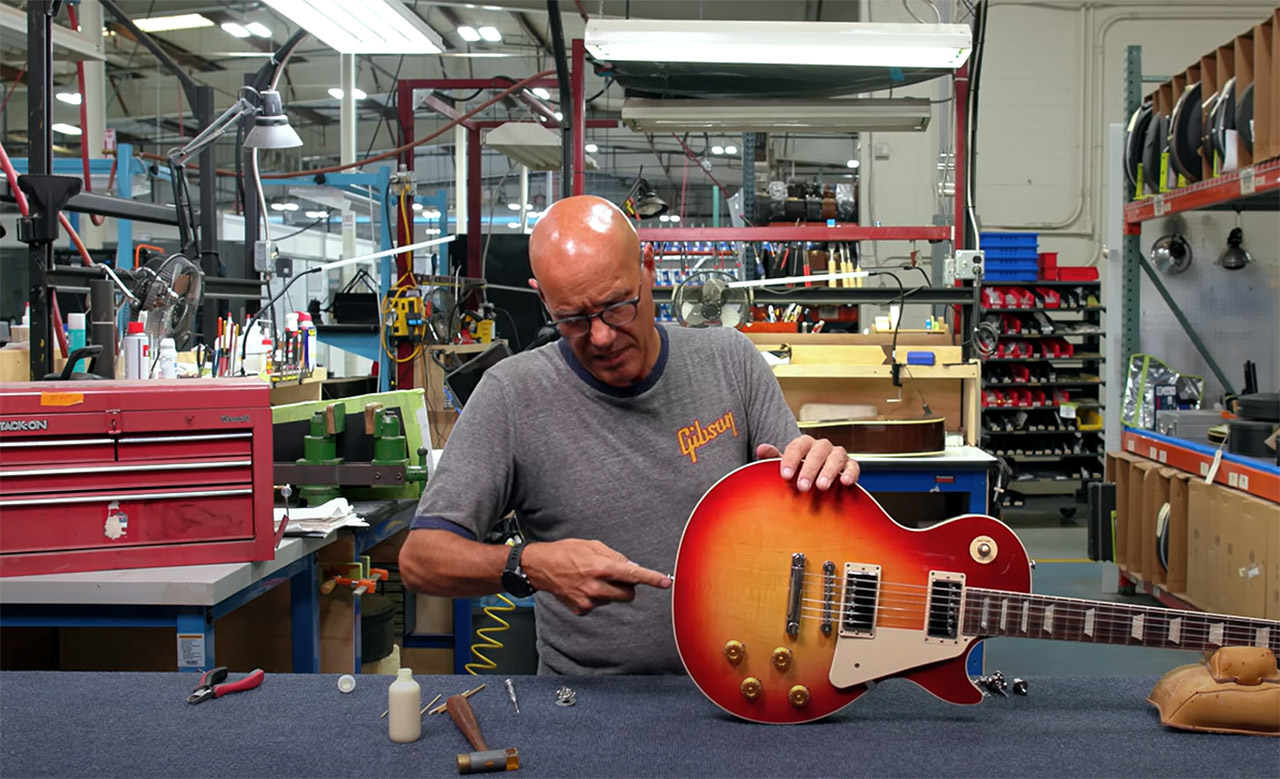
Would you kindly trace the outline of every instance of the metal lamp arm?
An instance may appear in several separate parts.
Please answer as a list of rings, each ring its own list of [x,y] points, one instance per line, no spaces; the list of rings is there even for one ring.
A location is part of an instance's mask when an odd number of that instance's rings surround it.
[[[169,153],[168,157],[170,164],[181,166],[198,153],[211,144],[232,127],[236,121],[257,111],[257,106],[241,96],[234,104],[189,142],[181,148]]]

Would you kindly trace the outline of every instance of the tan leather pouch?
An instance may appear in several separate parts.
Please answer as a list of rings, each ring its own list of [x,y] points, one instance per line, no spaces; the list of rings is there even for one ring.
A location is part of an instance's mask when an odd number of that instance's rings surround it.
[[[1162,724],[1176,728],[1212,732],[1280,736],[1280,679],[1275,656],[1269,649],[1250,647],[1227,647],[1218,650],[1202,662],[1173,669],[1156,684],[1147,700],[1158,709]]]

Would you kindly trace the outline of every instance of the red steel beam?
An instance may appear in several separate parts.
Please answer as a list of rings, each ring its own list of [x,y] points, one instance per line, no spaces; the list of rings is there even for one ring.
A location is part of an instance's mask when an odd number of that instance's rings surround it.
[[[575,38],[571,44],[571,55],[572,59],[571,70],[571,142],[573,158],[572,165],[572,195],[583,195],[585,187],[585,85],[586,52],[583,39]]]
[[[964,164],[967,146],[967,117],[969,94],[968,63],[957,70],[954,80],[955,106],[955,118],[954,169],[955,177],[953,250],[964,249],[964,227],[966,218],[965,179],[966,170]]]
[[[464,120],[462,112],[459,112],[445,100],[434,94],[428,94],[422,101],[422,106],[433,110],[452,120],[456,121],[469,130],[474,130],[475,127],[471,120]]]
[[[1280,159],[1264,162],[1177,189],[1130,202],[1124,207],[1124,218],[1128,226],[1171,214],[1222,205],[1232,201],[1264,194],[1280,192]]]
[[[874,227],[855,225],[839,225],[832,227],[821,225],[776,225],[756,227],[681,227],[641,228],[637,231],[641,241],[662,242],[732,241],[832,241],[847,242],[869,240],[921,240],[938,241],[951,239],[952,226],[904,226]]]

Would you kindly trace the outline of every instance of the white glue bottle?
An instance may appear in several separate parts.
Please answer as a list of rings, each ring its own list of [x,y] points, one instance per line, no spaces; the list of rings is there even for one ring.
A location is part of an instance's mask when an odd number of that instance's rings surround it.
[[[148,363],[148,347],[149,341],[142,322],[130,322],[123,343],[125,374],[124,378],[132,380],[147,378],[147,372],[150,367]]]
[[[412,668],[400,668],[388,691],[388,730],[390,741],[397,743],[410,743],[419,739],[421,731],[421,697],[420,686],[412,677]]]
[[[152,378],[167,379],[177,379],[177,360],[178,356],[174,339],[167,337],[161,339],[159,347],[156,368]]]

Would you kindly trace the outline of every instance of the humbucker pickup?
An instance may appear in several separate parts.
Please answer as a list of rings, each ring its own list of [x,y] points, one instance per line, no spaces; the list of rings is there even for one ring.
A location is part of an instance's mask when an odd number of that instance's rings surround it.
[[[881,570],[879,565],[847,563],[844,566],[844,596],[840,624],[840,636],[870,638],[874,635],[878,604]]]

